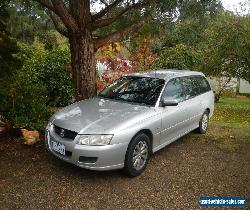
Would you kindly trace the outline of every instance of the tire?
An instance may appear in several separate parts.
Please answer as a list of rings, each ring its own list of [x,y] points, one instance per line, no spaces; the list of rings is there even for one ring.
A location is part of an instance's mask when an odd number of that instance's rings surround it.
[[[148,163],[150,155],[151,147],[150,141],[149,137],[145,134],[144,133],[140,133],[134,137],[128,147],[125,158],[124,165],[124,171],[128,176],[133,177],[140,175],[145,169]]]
[[[207,132],[209,119],[209,112],[207,111],[205,111],[202,116],[199,122],[199,126],[196,130],[197,132],[201,134],[205,134]]]

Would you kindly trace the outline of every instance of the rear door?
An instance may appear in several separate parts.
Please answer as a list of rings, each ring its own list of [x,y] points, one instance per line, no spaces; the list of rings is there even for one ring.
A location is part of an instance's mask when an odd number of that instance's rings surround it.
[[[188,120],[188,125],[187,129],[190,130],[191,130],[197,127],[202,114],[203,113],[202,108],[202,99],[200,96],[200,88],[199,83],[197,79],[199,77],[195,76],[188,76],[182,78],[183,85],[185,90],[184,90],[186,98],[185,97],[186,103],[186,109]]]

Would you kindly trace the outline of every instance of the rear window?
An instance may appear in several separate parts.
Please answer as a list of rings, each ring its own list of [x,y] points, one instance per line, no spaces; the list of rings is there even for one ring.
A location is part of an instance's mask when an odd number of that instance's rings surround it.
[[[205,77],[199,76],[186,76],[188,77],[183,77],[181,78],[184,89],[185,95],[186,95],[186,99],[188,99],[196,96],[202,94],[211,90],[211,88],[208,82]]]
[[[204,93],[210,91],[211,89],[210,85],[206,78],[204,77],[197,77],[197,81],[199,85],[200,89],[200,93]]]

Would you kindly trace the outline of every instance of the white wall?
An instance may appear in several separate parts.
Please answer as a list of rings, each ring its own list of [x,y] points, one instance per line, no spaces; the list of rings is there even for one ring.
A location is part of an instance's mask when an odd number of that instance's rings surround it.
[[[227,80],[227,78],[223,77],[221,78],[208,78],[210,84],[212,89],[216,91],[217,89],[218,91],[219,87],[223,86]],[[239,93],[250,93],[250,83],[245,80],[241,79],[240,78],[239,85]],[[225,89],[232,90],[235,92],[236,92],[237,86],[237,78],[232,78],[230,82],[227,84]]]
[[[239,92],[242,93],[250,93],[250,83],[245,80],[241,79],[240,78],[240,83]]]

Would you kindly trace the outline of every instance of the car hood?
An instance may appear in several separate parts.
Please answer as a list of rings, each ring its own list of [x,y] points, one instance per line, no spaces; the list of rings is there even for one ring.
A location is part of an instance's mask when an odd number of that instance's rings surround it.
[[[128,120],[144,113],[147,109],[151,109],[153,107],[144,106],[117,101],[100,98],[92,98],[94,99],[82,100],[84,101],[77,102],[62,109],[53,115],[52,120],[54,124],[60,127],[83,134],[107,134],[111,133],[114,128],[120,125]]]

